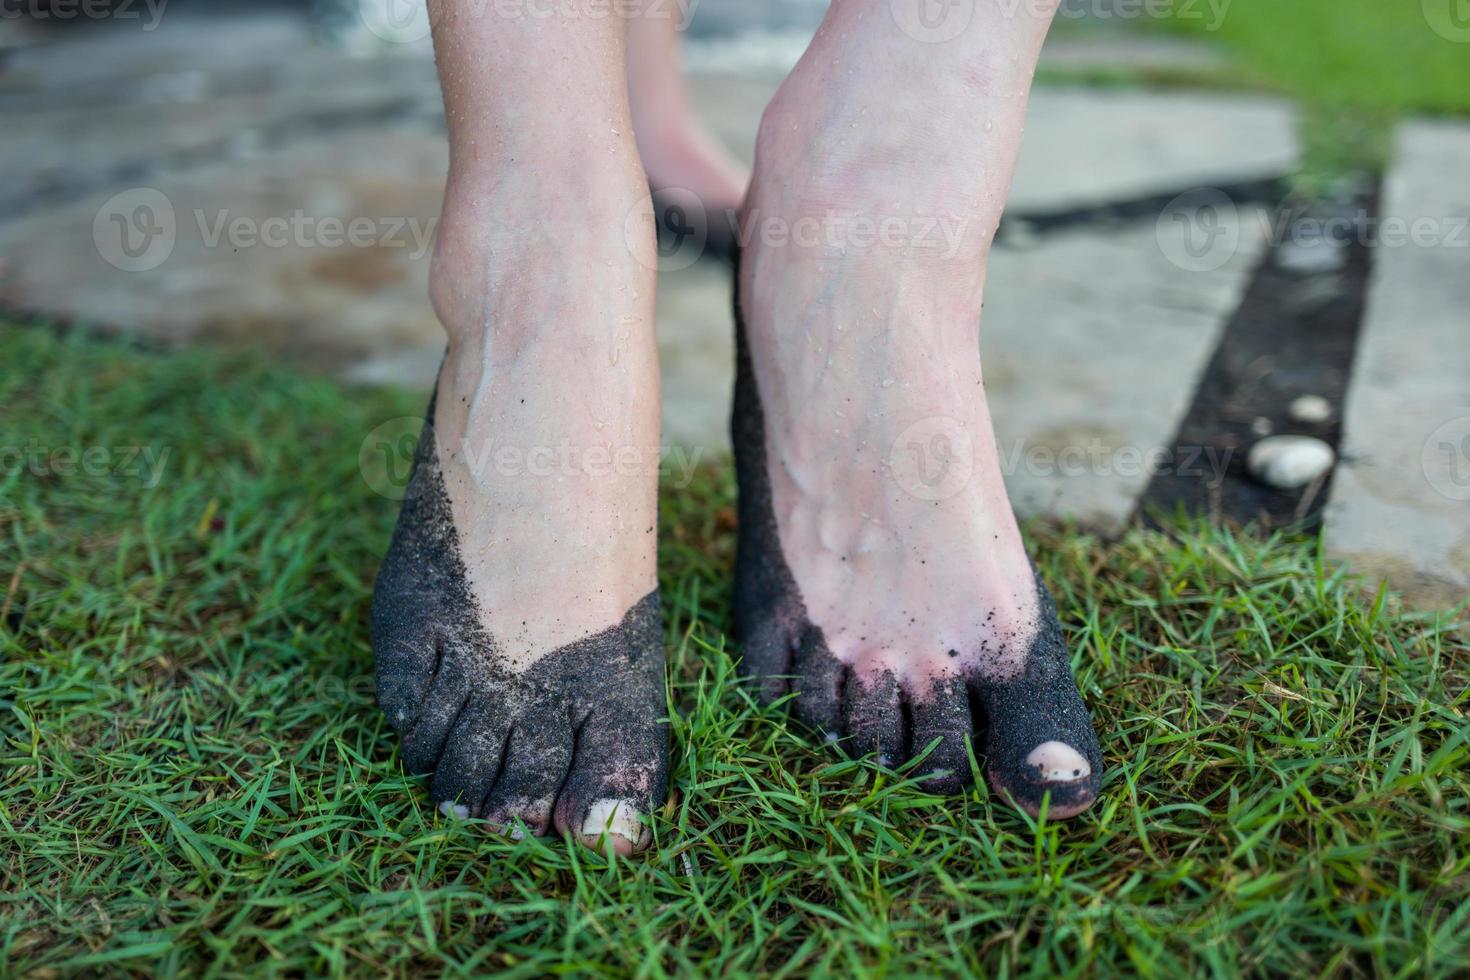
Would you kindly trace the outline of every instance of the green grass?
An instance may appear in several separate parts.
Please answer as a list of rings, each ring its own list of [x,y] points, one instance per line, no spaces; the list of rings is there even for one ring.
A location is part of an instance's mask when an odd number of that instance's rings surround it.
[[[1227,66],[1150,68],[1125,65],[1083,72],[1043,70],[1041,80],[1097,85],[1246,89],[1290,97],[1299,104],[1302,116],[1303,169],[1296,182],[1307,194],[1330,194],[1336,181],[1345,176],[1383,173],[1390,161],[1394,123],[1406,115],[1470,115],[1470,3],[1465,0],[1117,0],[1113,6],[1129,15],[1082,20],[1060,16],[1052,33],[1083,35],[1100,30],[1162,29],[1220,45],[1229,58]],[[1169,17],[1143,13],[1171,10]]]
[[[1433,113],[1470,113],[1470,6],[1459,0],[1214,0],[1224,11],[1218,18],[1210,11],[1210,0],[1172,0],[1175,16],[1163,22],[1169,27],[1218,41],[1231,53],[1245,79],[1296,97],[1308,105],[1376,114]],[[1456,28],[1451,12],[1458,3],[1465,26]],[[1448,38],[1435,30],[1436,24],[1451,34]]]
[[[1405,615],[1320,566],[1311,539],[1261,540],[1196,525],[1107,542],[1072,531],[1035,529],[1033,550],[1056,593],[1109,766],[1101,801],[1086,818],[1036,825],[977,790],[961,800],[933,798],[893,771],[836,757],[743,690],[726,635],[732,522],[730,477],[716,465],[664,499],[661,567],[673,685],[674,790],[650,854],[616,863],[559,839],[511,841],[439,817],[397,762],[394,739],[372,704],[367,619],[370,583],[396,508],[367,487],[356,464],[362,438],[380,422],[420,410],[419,397],[343,390],[331,382],[216,353],[154,354],[27,329],[0,328],[0,725],[0,972],[44,976],[104,970],[143,974],[486,972],[601,975],[1049,973],[1443,975],[1470,969],[1470,751],[1465,713],[1470,650],[1443,618]],[[167,456],[156,480],[122,465],[136,445]],[[64,448],[99,447],[83,472],[72,472]]]
[[[1382,173],[1391,159],[1393,123],[1405,115],[1470,114],[1470,5],[1463,0],[1230,0],[1218,19],[1210,13],[1208,0],[1172,0],[1177,14],[1166,25],[1199,36],[1215,38],[1230,54],[1240,82],[1293,97],[1303,111],[1304,186],[1324,193],[1338,176],[1356,171]],[[1457,6],[1464,25],[1452,18]]]

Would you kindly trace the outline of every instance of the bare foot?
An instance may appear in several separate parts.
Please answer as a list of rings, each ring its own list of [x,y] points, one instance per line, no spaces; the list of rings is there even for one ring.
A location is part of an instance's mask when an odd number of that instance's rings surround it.
[[[995,791],[1034,814],[1048,793],[1052,817],[1074,816],[1092,804],[1102,771],[1098,744],[1074,681],[1053,604],[1026,554],[1004,489],[981,378],[978,329],[986,259],[1013,168],[1036,45],[1017,23],[1001,23],[967,54],[917,42],[880,15],[888,4],[834,4],[821,32],[762,120],[753,187],[745,207],[737,315],[743,324],[733,426],[742,497],[736,604],[746,666],[772,698],[793,689],[797,716],[852,747],[897,765],[937,743],[921,768],[935,789],[957,790],[970,776],[965,740],[983,731],[975,747]]]
[[[450,339],[408,494],[374,589],[372,628],[379,702],[402,738],[401,756],[410,772],[431,774],[431,797],[445,812],[521,833],[561,832],[629,854],[650,840],[643,818],[665,799],[667,766],[663,654],[655,566],[659,388],[653,333],[654,242],[628,235],[628,214],[648,207],[646,183],[631,136],[621,75],[621,36],[615,24],[484,18],[460,4],[440,4],[435,37],[450,123],[451,167],[431,275],[431,298]],[[560,107],[567,80],[541,70],[546,57],[563,62],[586,83],[575,113],[546,111],[526,126],[536,107]]]

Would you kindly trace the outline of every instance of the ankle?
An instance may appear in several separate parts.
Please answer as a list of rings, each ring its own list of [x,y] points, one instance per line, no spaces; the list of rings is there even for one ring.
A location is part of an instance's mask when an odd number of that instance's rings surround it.
[[[640,168],[573,175],[563,162],[557,171],[509,172],[500,180],[451,174],[430,268],[430,300],[453,345],[469,347],[491,332],[508,342],[555,330],[562,344],[576,344],[578,335],[607,333],[620,324],[639,323],[650,332],[657,259],[649,194]]]

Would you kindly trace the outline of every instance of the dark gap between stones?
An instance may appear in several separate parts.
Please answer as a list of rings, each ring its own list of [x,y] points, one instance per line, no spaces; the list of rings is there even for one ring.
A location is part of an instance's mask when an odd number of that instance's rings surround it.
[[[1285,201],[1272,217],[1274,234],[1263,260],[1205,370],[1172,444],[1138,502],[1135,519],[1155,529],[1179,510],[1266,529],[1294,526],[1304,529],[1316,526],[1329,494],[1333,472],[1301,489],[1281,490],[1262,483],[1249,473],[1246,460],[1251,446],[1266,435],[1295,434],[1317,437],[1338,451],[1342,433],[1342,409],[1358,341],[1371,263],[1369,236],[1358,232],[1377,215],[1377,186],[1336,203]],[[1308,394],[1321,396],[1332,406],[1329,419],[1319,422],[1294,421],[1288,408],[1295,399]],[[1299,230],[1335,220],[1347,223],[1319,238]],[[1331,248],[1340,249],[1336,263],[1323,261]]]

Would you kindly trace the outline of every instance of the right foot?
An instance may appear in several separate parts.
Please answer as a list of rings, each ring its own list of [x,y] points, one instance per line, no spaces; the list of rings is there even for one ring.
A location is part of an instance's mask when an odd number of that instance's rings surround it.
[[[473,189],[451,182],[433,268],[433,300],[451,338],[406,500],[374,590],[372,625],[379,703],[402,737],[401,756],[408,771],[431,775],[432,800],[447,814],[484,819],[499,829],[543,834],[553,830],[629,854],[650,840],[643,818],[664,800],[667,770],[663,653],[655,570],[658,385],[652,334],[652,251],[634,258],[624,237],[624,216],[638,204],[642,175],[629,160],[627,180],[608,181],[571,172],[552,182],[538,172]],[[588,201],[607,212],[590,221],[566,202]]]

